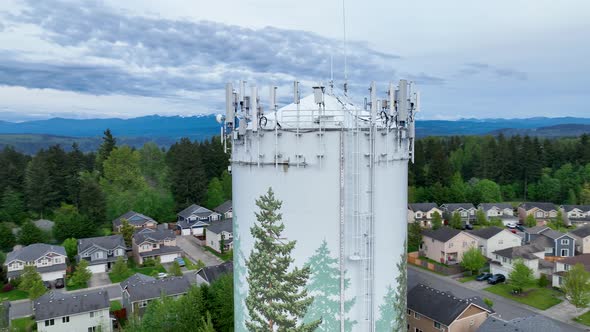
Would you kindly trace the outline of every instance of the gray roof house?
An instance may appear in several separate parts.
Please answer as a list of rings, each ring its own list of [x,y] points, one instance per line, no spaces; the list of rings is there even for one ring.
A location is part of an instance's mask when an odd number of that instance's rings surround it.
[[[214,207],[214,211],[222,215],[224,219],[231,218],[232,218],[233,214],[232,205],[232,200],[228,200],[223,203],[215,208]]]
[[[101,331],[108,332],[112,331],[112,321],[109,314],[110,304],[108,295],[105,290],[95,290],[93,291],[78,293],[69,293],[49,292],[34,301],[34,316],[37,323],[37,331]]]
[[[435,213],[438,213],[441,218],[443,217],[443,210],[439,208],[436,203],[409,203],[408,206],[408,223],[412,223],[417,222],[421,223],[421,226],[426,227],[432,227],[431,222],[433,218]]]
[[[216,280],[223,275],[233,273],[233,261],[229,261],[215,266],[207,266],[201,269],[196,273],[197,285],[199,285],[203,283],[210,284]]]
[[[445,221],[446,220],[450,220],[453,214],[456,212],[460,214],[461,218],[464,223],[470,223],[475,220],[476,216],[477,209],[475,207],[472,203],[446,203],[440,206],[443,211]]]
[[[169,230],[155,229],[143,229],[138,231],[133,235],[132,244],[133,255],[138,264],[143,264],[144,260],[148,258],[158,259],[162,263],[172,262],[176,258],[181,256],[183,252],[176,244],[176,236],[173,231]]]
[[[586,224],[590,222],[590,205],[561,205],[560,209],[563,215],[564,221],[567,225],[578,224]]]
[[[66,264],[67,256],[64,247],[61,246],[37,243],[13,251],[7,254],[6,260],[4,264],[7,268],[7,276],[9,280],[18,277],[23,273],[25,265],[34,265],[44,281],[53,281],[64,277],[66,273]]]
[[[558,211],[556,207],[553,203],[543,202],[523,202],[518,207],[518,215],[520,220],[523,221],[525,220],[527,216],[531,215],[538,221],[546,221],[557,217],[557,213]]]
[[[573,237],[576,241],[576,252],[582,254],[590,254],[590,225],[584,225],[568,232],[569,235]]]
[[[212,249],[221,252],[222,250],[221,246],[223,242],[223,251],[227,251],[233,249],[233,223],[232,219],[223,219],[214,221],[206,228],[206,245]]]
[[[159,298],[163,295],[176,297],[186,294],[191,286],[191,284],[186,276],[178,277],[172,277],[160,279],[148,278],[132,276],[133,280],[129,281],[129,279],[121,284],[122,290],[122,304],[126,309],[129,316],[132,312],[142,316],[149,302]]]
[[[177,214],[177,229],[180,231],[181,235],[204,235],[204,230],[209,224],[211,222],[215,220],[221,219],[221,214],[210,210],[204,207],[194,204],[191,205]]]
[[[514,263],[518,260],[522,260],[524,264],[532,270],[535,278],[538,278],[542,272],[547,274],[551,273],[553,267],[550,262],[544,261],[545,253],[545,247],[535,244],[529,244],[518,247],[512,247],[499,250],[493,252],[493,258],[491,263],[490,261],[490,272],[494,274],[501,274],[508,276],[512,270]]]
[[[541,315],[527,316],[529,317],[518,318],[506,321],[496,317],[489,317],[479,328],[478,332],[541,332],[545,331],[560,332],[563,330],[550,319]]]
[[[127,249],[122,235],[118,234],[116,235],[78,239],[78,253],[77,257],[78,261],[84,259],[88,261],[89,265],[89,270],[93,273],[108,272],[120,256],[127,262],[127,257],[126,253]]]
[[[478,209],[484,212],[485,215],[488,220],[495,218],[501,219],[505,225],[508,223],[518,223],[518,218],[514,214],[514,209],[511,203],[482,203],[478,205]]]
[[[112,221],[113,227],[114,232],[120,232],[120,228],[122,223],[122,220],[125,219],[132,225],[139,229],[144,228],[156,228],[158,223],[152,218],[136,212],[134,211],[129,211],[116,219]]]
[[[550,256],[569,257],[575,255],[575,239],[571,235],[562,233],[551,229],[546,229],[540,233],[538,237],[531,242],[536,244],[544,246],[546,250],[546,256]]]

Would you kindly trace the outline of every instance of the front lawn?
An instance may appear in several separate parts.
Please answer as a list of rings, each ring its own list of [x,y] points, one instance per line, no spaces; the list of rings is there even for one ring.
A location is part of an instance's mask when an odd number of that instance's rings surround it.
[[[198,270],[204,267],[206,265],[200,260],[198,260],[197,263],[193,263],[189,258],[185,257],[183,257],[183,259],[185,263],[185,268],[189,270]]]
[[[207,246],[204,246],[205,249],[213,254],[218,257],[225,262],[226,262],[233,259],[233,250],[230,250],[222,254]]]
[[[66,289],[69,291],[77,290],[87,288],[88,286],[88,284],[79,284],[75,283],[68,278],[66,280]]]
[[[474,281],[475,280],[477,276],[475,275],[471,276],[469,276],[463,277],[457,280],[460,281],[458,282],[465,283],[470,281]]]
[[[4,292],[0,293],[0,301],[4,302],[5,301],[12,301],[24,299],[28,299],[28,292],[17,289],[15,289],[8,292]]]
[[[426,261],[433,264],[445,267],[449,267],[449,265],[442,263],[436,261],[424,256],[420,256],[419,259],[423,261]]]
[[[576,318],[574,318],[574,321],[585,325],[590,326],[590,311],[587,312]]]
[[[11,320],[11,331],[32,331],[36,324],[36,322],[31,318],[33,317],[22,317],[24,318],[19,318]]]
[[[150,276],[153,276],[158,273],[161,272],[165,273],[167,271],[161,265],[144,267],[137,267],[133,261],[129,260],[127,273],[118,274],[111,272],[109,273],[109,277],[112,283],[117,283],[121,282],[125,280],[134,274],[139,273]]]
[[[501,296],[536,308],[541,310],[545,310],[562,302],[563,300],[559,298],[560,293],[554,289],[546,288],[537,288],[535,287],[526,289],[521,295],[512,295],[512,287],[508,284],[497,284],[486,288],[484,290]]]

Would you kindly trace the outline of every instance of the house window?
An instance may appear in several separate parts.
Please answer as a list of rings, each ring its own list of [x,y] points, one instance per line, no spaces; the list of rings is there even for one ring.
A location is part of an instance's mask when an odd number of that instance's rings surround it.
[[[147,307],[148,303],[147,301],[142,301],[139,303],[139,307],[142,308]]]
[[[474,319],[471,319],[470,322],[470,326],[473,326],[474,324]]]
[[[422,213],[420,212],[416,212],[416,218],[422,218]]]
[[[437,322],[434,322],[434,328],[440,329],[441,328],[441,324]]]
[[[561,249],[561,256],[569,256],[569,249]]]
[[[570,267],[568,264],[564,264],[564,271],[569,271]]]
[[[499,240],[498,243],[500,245],[504,244],[503,243],[503,240]]]
[[[564,245],[568,245],[569,243],[569,239],[561,239],[561,244]]]
[[[416,320],[420,320],[421,316],[419,313],[415,312],[414,313],[414,317]]]
[[[410,309],[407,310],[408,312],[407,311],[408,315],[412,315],[412,310]]]
[[[70,317],[68,316],[64,316],[66,317],[62,317],[62,323],[68,323],[70,321]]]
[[[424,331],[418,328],[415,328],[415,332],[422,332]]]
[[[93,327],[88,327],[88,332],[95,332],[99,331],[99,328],[96,326],[91,326]]]
[[[463,248],[467,247],[467,243],[465,240],[463,243]]]
[[[448,246],[450,248],[454,247],[453,246],[453,242],[450,242]]]
[[[48,319],[50,320],[45,320],[45,326],[53,326],[55,324],[54,319]]]
[[[502,262],[505,263],[507,262],[507,259],[504,257],[502,257]]]
[[[99,252],[96,252],[94,256],[95,256],[95,259],[99,259],[103,258],[103,252],[101,251],[97,251]]]
[[[94,311],[89,313],[91,319],[92,318],[101,316],[100,313],[102,312],[98,311]]]

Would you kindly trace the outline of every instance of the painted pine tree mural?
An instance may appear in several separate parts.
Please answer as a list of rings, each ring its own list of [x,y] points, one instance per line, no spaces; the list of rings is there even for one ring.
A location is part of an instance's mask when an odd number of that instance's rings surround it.
[[[301,322],[314,298],[309,296],[305,287],[310,273],[309,267],[299,268],[290,266],[294,261],[290,254],[296,245],[296,241],[288,241],[280,237],[286,226],[281,222],[282,216],[280,210],[282,202],[276,199],[270,187],[268,192],[255,201],[260,210],[256,213],[257,223],[251,227],[251,233],[254,238],[254,247],[246,264],[248,271],[247,281],[249,286],[249,292],[245,302],[250,317],[246,323],[247,329],[251,331],[277,331],[284,332],[288,331],[301,332],[314,331],[322,321]]]
[[[316,331],[340,331],[340,276],[338,259],[332,257],[325,239],[320,246],[306,264],[310,268],[311,273],[307,288],[310,293],[314,298],[313,302],[304,318],[304,322],[313,322],[321,319],[322,321]],[[345,322],[345,330],[350,332],[357,321],[351,321],[347,318]],[[354,304],[354,299],[345,302],[345,313],[348,313]],[[346,277],[345,282],[345,290],[349,287],[350,280]]]
[[[234,246],[237,250],[234,256],[234,292],[238,292],[238,296],[235,299],[234,304],[235,328],[236,332],[247,332],[245,322],[247,319],[247,314],[244,300],[246,296],[244,289],[246,270],[245,264],[246,260],[242,251],[241,250],[241,236],[239,232],[239,222],[237,222],[237,217],[234,213],[234,231],[235,236],[234,239]]]
[[[403,331],[406,327],[407,288],[407,276],[406,272],[407,264],[407,243],[404,243],[404,249],[397,264],[396,264],[399,274],[396,278],[397,287],[395,289],[390,285],[387,289],[383,304],[379,305],[379,319],[376,323],[376,331]]]

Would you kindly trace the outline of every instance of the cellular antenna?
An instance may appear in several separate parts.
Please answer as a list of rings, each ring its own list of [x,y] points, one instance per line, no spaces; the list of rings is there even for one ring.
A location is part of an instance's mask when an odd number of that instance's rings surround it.
[[[346,15],[345,4],[345,0],[343,0],[342,3],[343,26],[343,37],[344,59],[344,93],[346,96],[348,90],[347,83],[348,76],[347,75],[347,47],[346,26]]]

